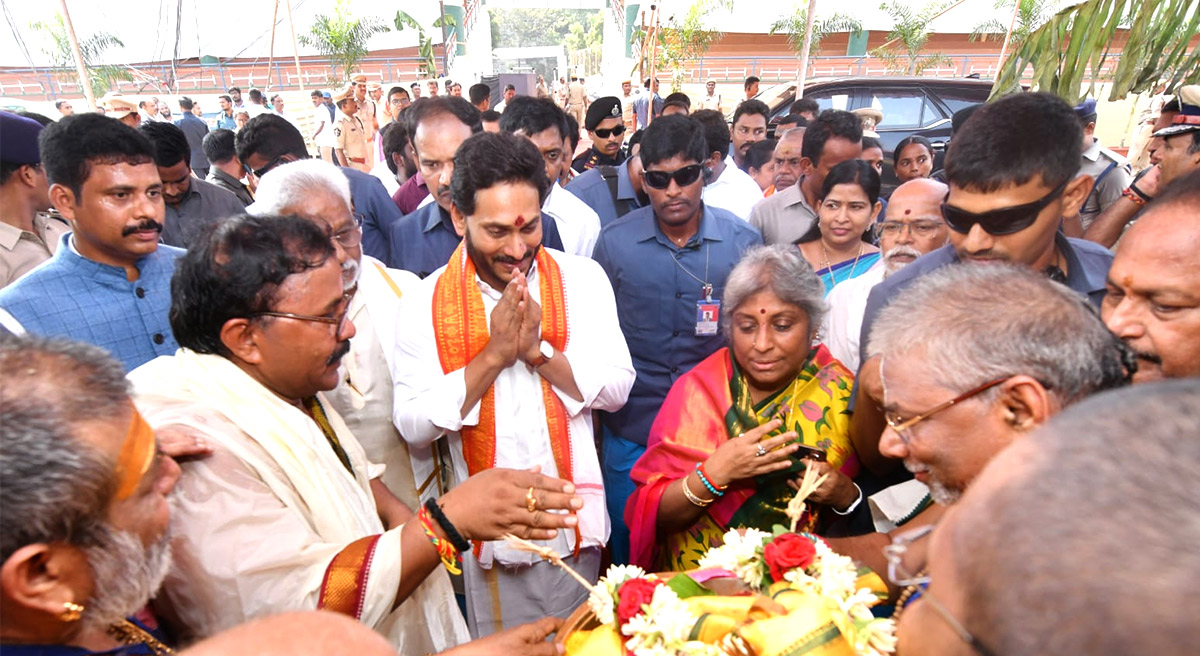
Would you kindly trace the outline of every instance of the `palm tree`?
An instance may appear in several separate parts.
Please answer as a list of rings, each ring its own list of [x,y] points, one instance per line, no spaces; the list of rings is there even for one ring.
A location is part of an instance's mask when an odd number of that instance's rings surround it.
[[[302,44],[314,47],[323,54],[331,58],[333,65],[333,75],[330,82],[336,84],[341,83],[357,65],[367,53],[367,41],[373,36],[390,30],[382,20],[374,17],[352,18],[347,0],[337,0],[333,16],[317,15],[307,35],[300,35],[299,40]]]
[[[1053,13],[1058,3],[1054,0],[1019,0],[1019,6],[1016,10],[1016,20],[1013,25],[1009,43],[1010,50],[1019,49],[1031,32],[1046,22]],[[984,40],[993,39],[1002,41],[1008,30],[1008,25],[997,19],[994,18],[977,23],[970,36],[971,41],[979,39]],[[997,0],[994,7],[998,10],[1004,10],[1006,15],[1011,13],[1018,0]]]
[[[945,10],[950,3],[946,0],[936,0],[917,12],[899,0],[894,0],[879,6],[892,17],[894,24],[888,35],[888,43],[871,51],[872,55],[881,59],[891,71],[911,75],[920,75],[924,70],[940,65],[952,63],[950,59],[942,53],[921,53],[931,33],[930,26],[933,20]]]
[[[73,80],[78,84],[81,94],[85,83],[90,86],[95,97],[99,97],[108,92],[117,81],[128,81],[133,79],[128,71],[116,66],[98,64],[97,61],[109,48],[125,46],[116,36],[105,32],[99,32],[80,40],[79,46],[88,74],[88,80],[81,80],[75,72],[75,61],[63,16],[59,13],[50,21],[36,21],[29,26],[34,30],[46,34],[53,44],[51,48],[43,48],[43,52],[49,57],[55,69],[69,69],[58,74],[66,80]]]
[[[1118,100],[1130,93],[1146,92],[1165,83],[1168,89],[1186,83],[1200,83],[1200,47],[1187,51],[1200,26],[1200,0],[1088,0],[1061,11],[1028,35],[1023,44],[1004,61],[992,91],[993,97],[1016,91],[1028,67],[1033,66],[1033,88],[1057,95],[1073,105],[1094,92],[1096,83],[1108,58],[1117,29],[1127,27],[1127,37],[1119,59],[1111,74],[1110,100]]]
[[[798,4],[789,15],[782,15],[773,22],[769,30],[769,35],[786,34],[790,47],[799,55],[802,51],[807,22],[807,8]],[[814,19],[810,47],[810,54],[815,57],[819,51],[820,42],[833,33],[846,32],[858,32],[862,30],[861,22],[848,14],[837,13],[824,19]]]

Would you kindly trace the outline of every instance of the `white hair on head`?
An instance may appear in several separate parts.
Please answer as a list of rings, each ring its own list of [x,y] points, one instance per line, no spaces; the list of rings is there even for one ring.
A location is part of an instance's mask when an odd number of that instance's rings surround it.
[[[353,207],[348,179],[336,165],[317,159],[306,159],[283,164],[271,170],[260,179],[256,193],[256,201],[247,208],[247,212],[254,215],[283,214],[294,214],[296,208],[306,202],[315,193],[325,192],[336,195],[343,199],[348,207]]]

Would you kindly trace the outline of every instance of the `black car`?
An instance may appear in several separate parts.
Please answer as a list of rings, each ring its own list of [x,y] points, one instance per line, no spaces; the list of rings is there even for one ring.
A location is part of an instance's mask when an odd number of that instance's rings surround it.
[[[967,78],[878,77],[856,77],[816,80],[806,84],[804,97],[814,99],[822,110],[833,108],[850,111],[861,108],[872,107],[883,112],[883,121],[875,128],[884,150],[883,184],[889,190],[897,184],[892,165],[892,152],[897,143],[911,135],[920,135],[930,139],[935,149],[934,170],[941,168],[945,150],[949,140],[952,115],[961,108],[985,102],[991,92],[993,81]],[[787,114],[796,97],[794,82],[768,87],[756,96],[772,110],[768,134],[773,136],[775,122]]]

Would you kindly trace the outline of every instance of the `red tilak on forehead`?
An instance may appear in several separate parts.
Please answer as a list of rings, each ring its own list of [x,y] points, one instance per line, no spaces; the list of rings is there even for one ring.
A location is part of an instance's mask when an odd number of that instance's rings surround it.
[[[522,227],[526,220],[524,216],[519,215],[516,220],[515,223],[516,227]]]
[[[760,308],[760,314],[766,314],[766,309],[764,308]]]
[[[904,213],[906,215],[912,214],[911,213],[911,209],[906,209]]]

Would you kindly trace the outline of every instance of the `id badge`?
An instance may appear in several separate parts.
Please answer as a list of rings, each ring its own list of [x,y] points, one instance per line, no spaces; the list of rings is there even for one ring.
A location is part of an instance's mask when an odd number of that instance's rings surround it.
[[[718,299],[704,299],[697,302],[697,316],[695,330],[696,336],[709,336],[718,334],[720,317],[721,301]]]

